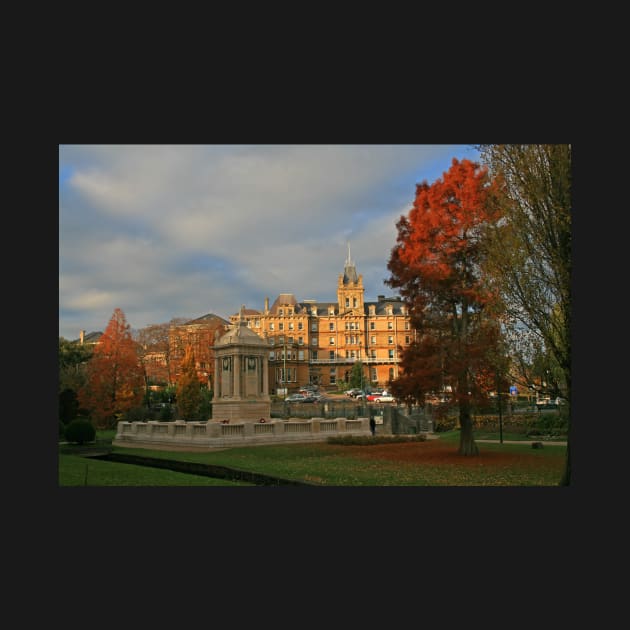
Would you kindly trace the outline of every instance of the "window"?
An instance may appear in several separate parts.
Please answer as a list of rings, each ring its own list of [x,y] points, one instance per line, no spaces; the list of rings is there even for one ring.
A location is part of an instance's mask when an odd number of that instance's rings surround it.
[[[394,378],[394,368],[390,368],[389,371],[389,379],[391,382]]]
[[[345,307],[348,308],[349,308],[350,302],[349,298],[347,296],[345,299]]]
[[[393,330],[393,322],[388,320],[387,325],[388,330]]]
[[[318,344],[318,338],[316,337],[312,337],[312,345],[317,346]]]
[[[303,322],[301,321],[299,322],[298,323],[298,330],[303,330]]]
[[[316,332],[318,330],[317,326],[317,322],[312,322],[311,329],[312,331]]]
[[[330,331],[334,331],[334,322],[330,322],[329,325],[329,329]]]
[[[274,345],[275,343],[275,338],[271,337],[270,339],[269,337],[269,343],[270,345]]]
[[[375,344],[374,345],[377,343],[376,338],[376,337],[377,336],[373,335],[370,340],[371,344]]]
[[[389,349],[388,352],[388,357],[389,359],[393,359],[394,357],[394,351],[393,349]]]
[[[410,323],[409,321],[405,321],[404,324],[404,330],[409,330],[410,328]]]
[[[330,338],[329,336],[329,345],[334,345],[335,343],[335,338],[331,336]]]
[[[377,369],[373,367],[372,369],[371,367],[371,380],[372,382],[376,382],[377,380]]]
[[[371,350],[371,358],[376,359],[376,350],[372,349],[374,350]]]
[[[393,344],[393,336],[389,335],[391,336],[388,336],[388,344]]]
[[[318,352],[316,351],[312,351],[311,354],[311,359],[315,361],[318,359]]]
[[[289,344],[293,344],[294,342],[294,338],[293,336],[289,336],[288,338],[288,342]]]
[[[275,351],[270,351],[269,355],[269,359],[273,361],[274,359],[275,361]]]
[[[280,330],[284,330],[284,324],[281,322],[280,321],[278,329]]]
[[[332,385],[336,384],[336,368],[331,368],[330,371],[330,384]]]
[[[304,360],[304,350],[299,350],[298,353],[298,360]]]
[[[410,337],[411,336],[407,335],[405,337],[405,344],[409,344],[410,342]]]
[[[357,302],[357,298],[355,296],[353,299],[353,307],[356,308],[358,304]]]
[[[273,331],[275,329],[274,326],[274,322],[270,322],[269,325],[269,330]]]
[[[256,328],[260,328],[260,319],[256,319],[255,322],[255,326]]]
[[[301,336],[299,337],[298,338],[298,345],[303,345],[304,341],[303,337]]]
[[[334,360],[335,358],[335,351],[329,351],[329,358],[330,360]]]
[[[280,336],[278,339],[278,341],[280,344],[284,344],[284,336]]]
[[[371,322],[370,323],[370,330],[375,330],[375,322],[373,321]]]
[[[283,316],[284,314],[284,312],[282,308],[280,308],[278,312],[280,316]]]
[[[294,330],[294,324],[293,322],[289,322],[289,330]]]

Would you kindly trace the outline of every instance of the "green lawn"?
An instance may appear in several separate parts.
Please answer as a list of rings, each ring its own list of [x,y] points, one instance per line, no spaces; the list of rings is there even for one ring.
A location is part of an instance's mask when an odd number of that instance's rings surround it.
[[[251,484],[128,464],[102,461],[81,457],[79,451],[101,450],[105,446],[113,452],[190,462],[213,464],[293,480],[298,480],[326,486],[553,486],[558,484],[564,468],[566,447],[545,444],[543,449],[531,449],[531,441],[520,434],[503,433],[503,440],[522,440],[523,444],[500,444],[478,443],[481,457],[464,458],[456,455],[459,431],[440,432],[438,440],[390,445],[350,446],[326,443],[278,445],[233,448],[203,453],[172,452],[156,450],[110,447],[115,431],[97,433],[97,442],[80,448],[71,444],[59,448],[59,486],[194,486],[198,485],[235,486]],[[498,439],[498,434],[475,432],[476,439]]]
[[[156,451],[115,447],[112,451],[145,456],[219,465],[289,479],[306,481],[324,486],[553,486],[559,484],[564,466],[566,447],[545,445],[544,449],[532,449],[530,443],[518,444],[479,444],[480,457],[462,457],[456,455],[457,445],[450,439],[437,446],[434,441],[405,443],[400,445],[346,446],[321,443],[313,444],[271,445],[235,448],[206,453],[195,453]],[[379,449],[399,449],[400,459],[387,459]],[[441,456],[433,457],[438,447],[446,450]]]
[[[234,482],[208,477],[186,474],[167,470],[114,462],[101,461],[89,458],[59,453],[58,486],[206,486],[249,486],[253,484]]]

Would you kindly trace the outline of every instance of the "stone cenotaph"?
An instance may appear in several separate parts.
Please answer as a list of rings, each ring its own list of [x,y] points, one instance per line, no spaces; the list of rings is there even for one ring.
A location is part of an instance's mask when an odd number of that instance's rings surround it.
[[[243,307],[241,307],[239,321],[223,335],[215,339],[214,347],[215,355],[215,389],[212,402],[212,418],[214,422],[259,422],[262,418],[265,422],[270,422],[271,402],[268,391],[268,346],[265,340],[250,329],[243,317]]]

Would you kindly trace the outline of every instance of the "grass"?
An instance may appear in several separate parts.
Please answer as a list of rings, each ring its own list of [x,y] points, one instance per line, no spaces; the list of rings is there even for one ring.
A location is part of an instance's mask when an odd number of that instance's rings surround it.
[[[109,462],[59,453],[58,486],[201,486],[248,486],[253,484],[232,482],[215,478],[186,474],[167,470],[121,463]]]
[[[301,480],[326,486],[556,486],[562,475],[566,448],[562,446],[547,446],[543,449],[535,450],[528,444],[479,444],[480,457],[463,457],[456,454],[456,445],[451,441],[430,440],[425,442],[412,442],[364,446],[347,446],[323,443],[311,444],[274,445],[234,448],[205,453],[168,452],[114,447],[114,451],[153,457],[226,466],[289,479]]]
[[[236,486],[249,484],[129,464],[102,461],[80,457],[81,452],[99,450],[104,445],[113,452],[222,466],[326,486],[556,486],[562,477],[567,447],[545,444],[544,449],[531,449],[531,441],[521,434],[502,433],[504,440],[520,440],[523,444],[500,444],[478,443],[480,457],[463,457],[456,454],[460,431],[441,432],[438,440],[378,443],[378,439],[369,444],[317,443],[244,447],[197,453],[115,447],[110,446],[116,431],[97,432],[96,442],[81,448],[68,445],[61,448],[59,456],[59,486],[86,485],[86,465],[88,486],[191,486],[202,485]],[[498,433],[483,433],[475,431],[476,439],[498,439]]]

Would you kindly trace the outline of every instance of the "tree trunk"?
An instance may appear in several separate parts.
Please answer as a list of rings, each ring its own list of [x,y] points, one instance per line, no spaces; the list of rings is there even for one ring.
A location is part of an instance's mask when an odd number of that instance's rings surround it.
[[[460,432],[460,444],[458,454],[468,456],[475,456],[479,454],[478,448],[475,442],[473,434],[473,429],[469,402],[461,402],[459,408],[459,419],[461,431]]]

